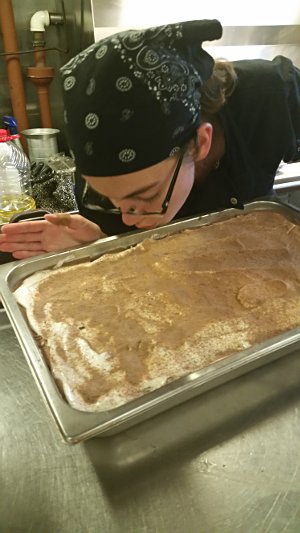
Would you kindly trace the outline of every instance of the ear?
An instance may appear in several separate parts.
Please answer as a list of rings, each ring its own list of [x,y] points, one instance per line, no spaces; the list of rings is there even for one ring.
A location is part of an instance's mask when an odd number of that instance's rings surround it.
[[[195,160],[198,161],[205,159],[208,156],[212,143],[213,127],[211,123],[207,122],[205,122],[198,127],[197,132],[198,145],[199,147]]]

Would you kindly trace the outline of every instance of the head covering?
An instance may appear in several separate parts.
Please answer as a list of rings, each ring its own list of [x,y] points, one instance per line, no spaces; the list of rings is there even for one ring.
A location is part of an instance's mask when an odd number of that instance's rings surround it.
[[[201,121],[200,106],[201,86],[211,75],[215,61],[202,47],[202,41],[218,39],[222,34],[222,26],[218,20],[200,20],[176,23],[142,30],[131,30],[117,33],[99,41],[77,55],[61,68],[64,92],[65,116],[67,139],[78,169],[82,174],[94,176],[110,176],[130,173],[155,164],[174,154],[191,136]]]

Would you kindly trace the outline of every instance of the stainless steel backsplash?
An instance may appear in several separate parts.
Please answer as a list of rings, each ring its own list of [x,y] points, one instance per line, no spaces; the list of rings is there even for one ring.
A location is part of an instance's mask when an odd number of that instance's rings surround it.
[[[219,18],[224,27],[224,31],[222,39],[206,47],[214,57],[222,57],[231,60],[255,57],[271,58],[278,54],[287,55],[300,69],[300,10],[292,0],[286,0],[286,4],[273,5],[272,14],[264,14],[252,6],[255,16],[250,17],[249,12],[234,14],[228,8],[226,13],[219,0],[212,0],[209,13],[202,5],[195,14],[195,2],[186,0],[183,14],[177,14],[174,10],[174,3],[169,0],[160,0],[161,9],[156,9],[156,0],[143,6],[136,0],[52,0],[12,0],[19,50],[27,50],[32,48],[32,39],[29,27],[31,17],[36,11],[47,10],[51,13],[60,13],[65,15],[65,23],[60,25],[50,25],[45,32],[46,46],[61,49],[46,52],[46,64],[55,68],[55,77],[50,85],[49,95],[54,127],[61,131],[58,140],[60,150],[67,149],[64,137],[62,94],[58,69],[70,58],[97,39],[126,27],[141,27],[196,18]],[[27,110],[30,128],[41,127],[39,109],[36,89],[27,76],[27,68],[34,65],[33,53],[20,55],[26,96]],[[5,58],[1,55],[0,60],[0,128],[2,115],[12,114]],[[4,52],[2,39],[0,37],[0,54]],[[233,20],[238,21],[234,25]]]

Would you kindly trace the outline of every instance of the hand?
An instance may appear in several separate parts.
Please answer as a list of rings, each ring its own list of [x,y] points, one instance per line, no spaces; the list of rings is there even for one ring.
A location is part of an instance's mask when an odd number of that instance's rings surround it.
[[[16,223],[8,224],[2,226],[0,236],[0,251],[12,253],[13,257],[17,259],[27,258],[47,252],[63,250],[84,243],[92,242],[100,238],[105,236],[97,225],[80,215],[74,214],[60,213],[62,214],[48,214],[44,216],[44,220],[30,221],[24,221]]]

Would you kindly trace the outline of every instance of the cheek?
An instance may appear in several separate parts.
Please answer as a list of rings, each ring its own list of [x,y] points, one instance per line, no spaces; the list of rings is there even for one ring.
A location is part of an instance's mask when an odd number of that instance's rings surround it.
[[[194,164],[189,166],[184,175],[181,179],[177,181],[175,188],[172,195],[168,211],[168,215],[174,216],[181,208],[185,202],[190,193],[194,183]]]

